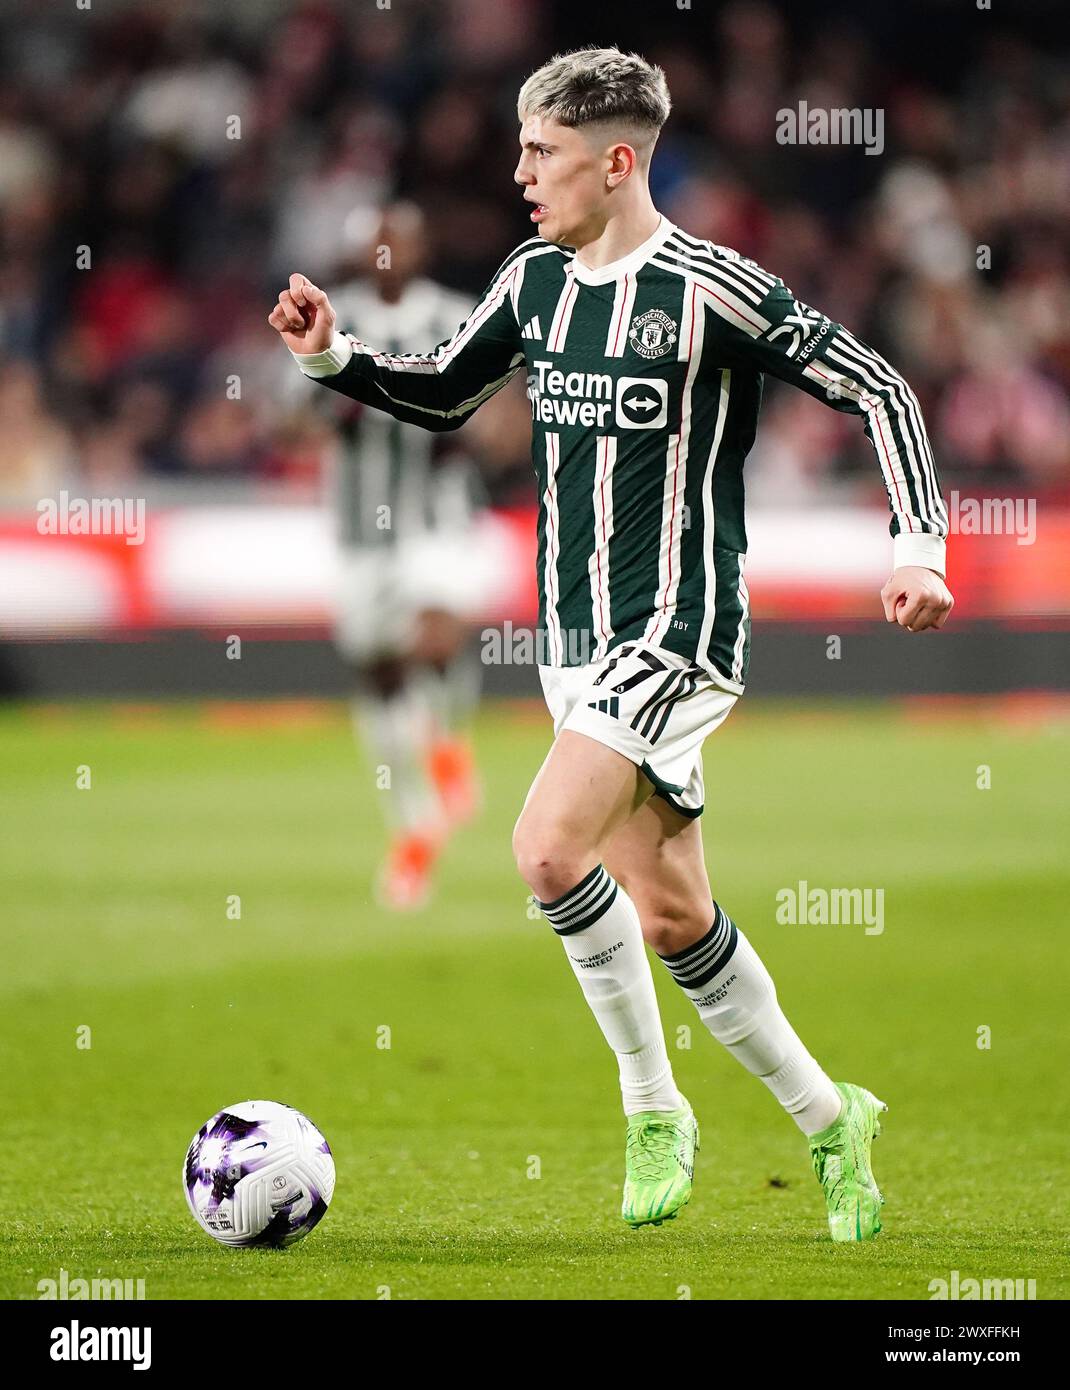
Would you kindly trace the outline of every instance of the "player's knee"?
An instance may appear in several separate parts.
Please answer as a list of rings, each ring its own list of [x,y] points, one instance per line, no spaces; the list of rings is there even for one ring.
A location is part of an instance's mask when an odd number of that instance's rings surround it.
[[[554,829],[537,828],[526,826],[522,817],[513,834],[513,851],[519,873],[537,898],[544,902],[554,901],[569,892],[592,866],[577,852],[575,845]]]
[[[400,659],[382,658],[371,663],[364,668],[363,675],[366,688],[380,699],[390,699],[398,695],[404,687],[406,678],[406,666]]]

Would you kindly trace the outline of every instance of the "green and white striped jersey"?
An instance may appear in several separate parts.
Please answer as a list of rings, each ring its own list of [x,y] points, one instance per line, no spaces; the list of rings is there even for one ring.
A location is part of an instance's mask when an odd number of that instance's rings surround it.
[[[742,564],[746,549],[743,465],[756,433],[765,372],[791,382],[831,406],[863,417],[890,499],[896,565],[920,564],[942,572],[947,515],[917,400],[907,384],[876,352],[820,312],[796,300],[783,281],[731,249],[691,236],[663,217],[654,235],[627,256],[593,271],[569,251],[534,236],[507,256],[472,312],[452,336],[425,353],[383,353],[340,331],[326,353],[298,357],[302,370],[327,386],[429,430],[454,430],[519,371],[526,370],[533,422],[533,458],[539,493],[538,540],[539,623],[547,665],[585,665],[622,640],[641,640],[693,659],[727,689],[741,692],[747,676],[751,612]]]

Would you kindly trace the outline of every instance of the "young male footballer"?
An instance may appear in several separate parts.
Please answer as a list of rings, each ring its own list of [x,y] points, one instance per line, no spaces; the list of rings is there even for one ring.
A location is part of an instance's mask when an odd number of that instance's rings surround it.
[[[391,795],[376,799],[390,822],[391,844],[377,879],[376,894],[381,906],[399,911],[424,905],[430,897],[434,867],[452,830],[475,813],[480,795],[476,770],[463,728],[478,698],[480,665],[465,649],[467,614],[477,603],[481,566],[473,563],[479,542],[473,530],[479,483],[475,462],[422,429],[333,396],[321,401],[338,408],[340,437],[333,492],[338,522],[339,577],[334,634],[336,648],[352,673],[354,729],[360,729],[374,764],[391,768]],[[424,213],[413,204],[396,200],[380,210],[358,251],[364,274],[331,289],[334,306],[345,322],[359,323],[383,348],[398,348],[414,337],[435,340],[462,318],[470,302],[421,273],[428,246]],[[383,245],[391,250],[389,269],[379,267],[376,252]]]
[[[863,1241],[879,1233],[881,1198],[869,1164],[883,1103],[860,1085],[831,1082],[785,1018],[769,974],[746,937],[710,892],[698,822],[703,806],[702,743],[723,722],[745,689],[751,619],[744,573],[743,463],[755,435],[765,372],[790,382],[836,409],[863,417],[892,506],[893,572],[881,592],[886,618],[913,632],[942,627],[954,601],[943,580],[947,516],[916,397],[883,358],[748,258],[679,229],[653,206],[647,180],[654,145],[671,108],[663,71],[612,47],[558,55],[527,79],[518,96],[521,154],[515,174],[539,233],[510,253],[458,331],[427,353],[382,353],[341,329],[324,292],[296,273],[269,317],[309,378],[433,432],[455,429],[520,370],[528,375],[538,493],[539,629],[546,643],[540,673],[556,736],[514,830],[516,864],[557,935],[617,1063],[627,1126],[623,1218],[633,1227],[674,1217],[690,1198],[699,1125],[673,1079],[644,940],[661,959],[715,1038],[765,1084],[807,1137],[834,1241]]]

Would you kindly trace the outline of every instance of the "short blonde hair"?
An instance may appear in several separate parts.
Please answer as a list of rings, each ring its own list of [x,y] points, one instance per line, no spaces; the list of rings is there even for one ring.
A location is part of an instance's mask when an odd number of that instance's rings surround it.
[[[636,54],[626,54],[616,47],[577,50],[556,55],[526,79],[518,94],[517,113],[522,124],[528,115],[541,115],[573,129],[596,124],[624,128],[634,139],[644,163],[648,163],[659,134],[670,113],[671,103],[664,71]]]

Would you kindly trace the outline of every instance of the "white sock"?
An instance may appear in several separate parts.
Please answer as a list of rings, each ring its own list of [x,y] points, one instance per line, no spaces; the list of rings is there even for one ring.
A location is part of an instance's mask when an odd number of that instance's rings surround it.
[[[609,1045],[617,1056],[623,1104],[626,1116],[647,1110],[680,1109],[686,1104],[674,1082],[638,914],[630,898],[600,864],[571,890],[556,901],[538,904],[560,938],[585,997]]]
[[[793,1031],[778,1003],[773,980],[748,940],[716,903],[715,918],[708,934],[682,952],[660,958],[695,1006],[708,1029],[752,1074],[759,1076],[806,1135],[814,1134],[832,1124],[840,1113],[842,1096]]]
[[[415,683],[408,683],[391,697],[365,696],[352,701],[351,708],[354,730],[375,766],[379,787],[379,768],[387,769],[390,784],[377,791],[389,826],[409,830],[424,830],[434,823],[438,815],[438,802],[427,776],[426,762],[432,731],[432,723],[424,694]]]

